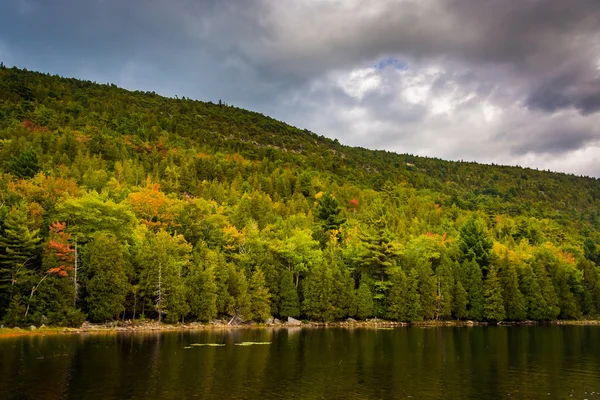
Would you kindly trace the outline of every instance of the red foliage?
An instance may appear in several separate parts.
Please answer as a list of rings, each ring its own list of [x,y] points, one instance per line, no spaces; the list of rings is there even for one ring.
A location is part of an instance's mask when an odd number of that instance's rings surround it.
[[[71,235],[65,232],[66,223],[61,223],[57,221],[50,226],[50,238],[47,244],[47,250],[58,259],[59,266],[48,270],[48,274],[56,274],[61,277],[65,277],[68,276],[68,272],[72,270],[75,262],[75,250],[70,244]]]

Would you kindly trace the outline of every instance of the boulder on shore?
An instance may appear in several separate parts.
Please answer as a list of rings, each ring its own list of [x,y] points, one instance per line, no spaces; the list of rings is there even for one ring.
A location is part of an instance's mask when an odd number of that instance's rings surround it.
[[[302,322],[294,318],[290,317],[288,317],[287,324],[291,326],[297,326],[302,325]]]
[[[34,325],[32,325],[29,327],[31,331],[33,331],[37,329],[38,328]]]

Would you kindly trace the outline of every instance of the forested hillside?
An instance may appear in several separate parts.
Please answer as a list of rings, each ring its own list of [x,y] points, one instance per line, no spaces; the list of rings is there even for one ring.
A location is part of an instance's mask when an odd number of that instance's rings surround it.
[[[600,311],[600,180],[522,168],[457,162],[350,147],[261,115],[222,104],[160,97],[156,93],[127,91],[114,86],[0,67],[0,317],[6,325],[43,324],[78,325],[85,321],[150,318],[173,323],[192,320],[205,321],[237,315],[247,321],[289,316],[321,321],[374,317],[404,321],[467,319],[485,321],[595,318]]]

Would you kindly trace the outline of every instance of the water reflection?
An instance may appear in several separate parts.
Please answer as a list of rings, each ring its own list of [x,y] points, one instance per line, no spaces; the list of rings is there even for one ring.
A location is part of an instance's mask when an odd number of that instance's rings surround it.
[[[390,330],[362,329],[277,329],[199,332],[151,333],[62,336],[33,336],[0,340],[0,399],[171,399],[200,398],[205,399],[322,398],[333,399],[408,398],[508,398],[569,398],[600,398],[600,326],[541,326],[537,327],[404,328]],[[222,343],[224,347],[187,347],[193,343]],[[235,346],[243,342],[272,342],[268,345]]]

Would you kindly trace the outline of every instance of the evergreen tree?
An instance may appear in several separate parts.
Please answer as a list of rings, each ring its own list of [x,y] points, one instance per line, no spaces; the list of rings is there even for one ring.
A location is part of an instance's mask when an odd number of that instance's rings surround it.
[[[83,248],[83,264],[85,301],[87,313],[92,321],[99,322],[116,319],[124,309],[124,304],[128,288],[123,249],[115,236],[101,232],[94,235],[93,240]]]
[[[486,320],[496,322],[502,321],[506,319],[506,315],[504,305],[504,300],[502,296],[502,287],[500,279],[497,274],[496,266],[492,265],[487,276],[484,287],[484,299],[485,303],[484,308],[484,316]]]
[[[514,265],[510,261],[507,254],[504,254],[499,262],[499,273],[502,286],[502,295],[504,302],[504,307],[506,314],[506,319],[516,321],[524,320],[527,316],[527,310],[524,296],[519,289],[519,285],[517,273]]]
[[[468,316],[467,305],[468,307],[468,294],[461,282],[457,281],[454,288],[454,292],[453,313],[454,317],[458,320],[462,320]]]
[[[463,281],[465,282],[464,286],[468,294],[468,308],[467,317],[472,320],[479,321],[483,320],[484,314],[484,299],[482,275],[479,265],[473,260],[463,262],[462,267],[463,273],[465,277]]]
[[[454,291],[455,286],[452,261],[446,256],[444,256],[440,264],[435,271],[436,289],[436,310],[435,312],[436,318],[449,319],[452,317],[454,299],[453,298]]]
[[[26,205],[23,203],[17,206],[13,206],[3,222],[3,229],[0,236],[0,297],[0,314],[8,305],[15,294],[27,283],[32,271],[31,265],[40,241],[39,234],[39,230],[30,230],[27,224],[28,220],[27,209]]]
[[[186,287],[188,291],[188,301],[191,313],[197,320],[207,322],[217,317],[217,286],[212,266],[206,267],[198,260],[199,256],[195,255],[194,267],[186,279]]]
[[[407,293],[408,289],[406,276],[404,272],[401,268],[395,268],[392,273],[390,281],[391,285],[388,298],[388,310],[387,317],[392,320],[401,321],[407,320]]]
[[[357,299],[357,317],[363,320],[373,316],[374,308],[373,296],[371,291],[370,286],[366,278],[361,278],[359,286],[356,297]]]
[[[333,286],[331,270],[323,263],[318,263],[312,268],[304,282],[304,299],[302,303],[303,312],[308,318],[320,321],[329,321],[333,319],[331,312],[331,305]]]
[[[407,285],[408,289],[407,295],[406,310],[406,317],[407,321],[412,322],[417,322],[422,320],[423,318],[421,307],[421,301],[419,291],[419,275],[417,270],[414,268],[409,272]]]
[[[560,309],[560,317],[564,319],[579,319],[581,316],[581,311],[580,306],[578,303],[576,294],[581,290],[581,279],[583,274],[574,267],[565,265],[559,265],[556,271],[555,277],[556,291],[558,301],[558,305]]]
[[[332,294],[333,318],[338,319],[348,316],[352,316],[356,314],[357,303],[356,294],[354,288],[355,282],[345,265],[340,260],[332,266],[332,274],[333,290]]]
[[[258,321],[265,321],[271,317],[270,304],[270,300],[271,296],[268,290],[265,286],[265,278],[261,269],[257,268],[252,275],[249,284],[249,291],[251,314],[253,318]]]
[[[418,262],[414,270],[416,270],[418,275],[418,289],[420,304],[421,315],[426,320],[433,320],[435,315],[436,307],[436,281],[432,271],[431,264],[423,260]]]
[[[545,311],[548,306],[543,296],[533,269],[530,264],[527,264],[521,268],[520,290],[524,297],[527,313],[527,318],[538,321],[545,319]]]
[[[460,229],[459,243],[459,248],[461,252],[463,260],[474,260],[483,269],[484,277],[491,259],[492,240],[488,238],[482,226],[474,214],[472,214],[468,221]]]
[[[547,320],[552,320],[557,318],[560,312],[560,308],[558,306],[558,298],[551,279],[545,266],[541,260],[535,262],[535,273],[540,290],[541,295],[545,301],[545,307],[542,314],[542,319]]]
[[[28,149],[21,151],[17,156],[13,156],[10,162],[10,168],[13,174],[20,178],[32,178],[41,170],[39,163],[37,154],[33,148],[28,148]]]
[[[300,316],[300,305],[297,290],[294,284],[292,272],[286,269],[282,272],[280,288],[281,286],[280,298],[279,315],[284,318],[289,317],[296,318]]]
[[[346,222],[346,219],[340,216],[342,210],[339,203],[331,193],[324,193],[318,200],[316,215],[321,221],[321,226],[324,232],[339,231],[341,226]]]

